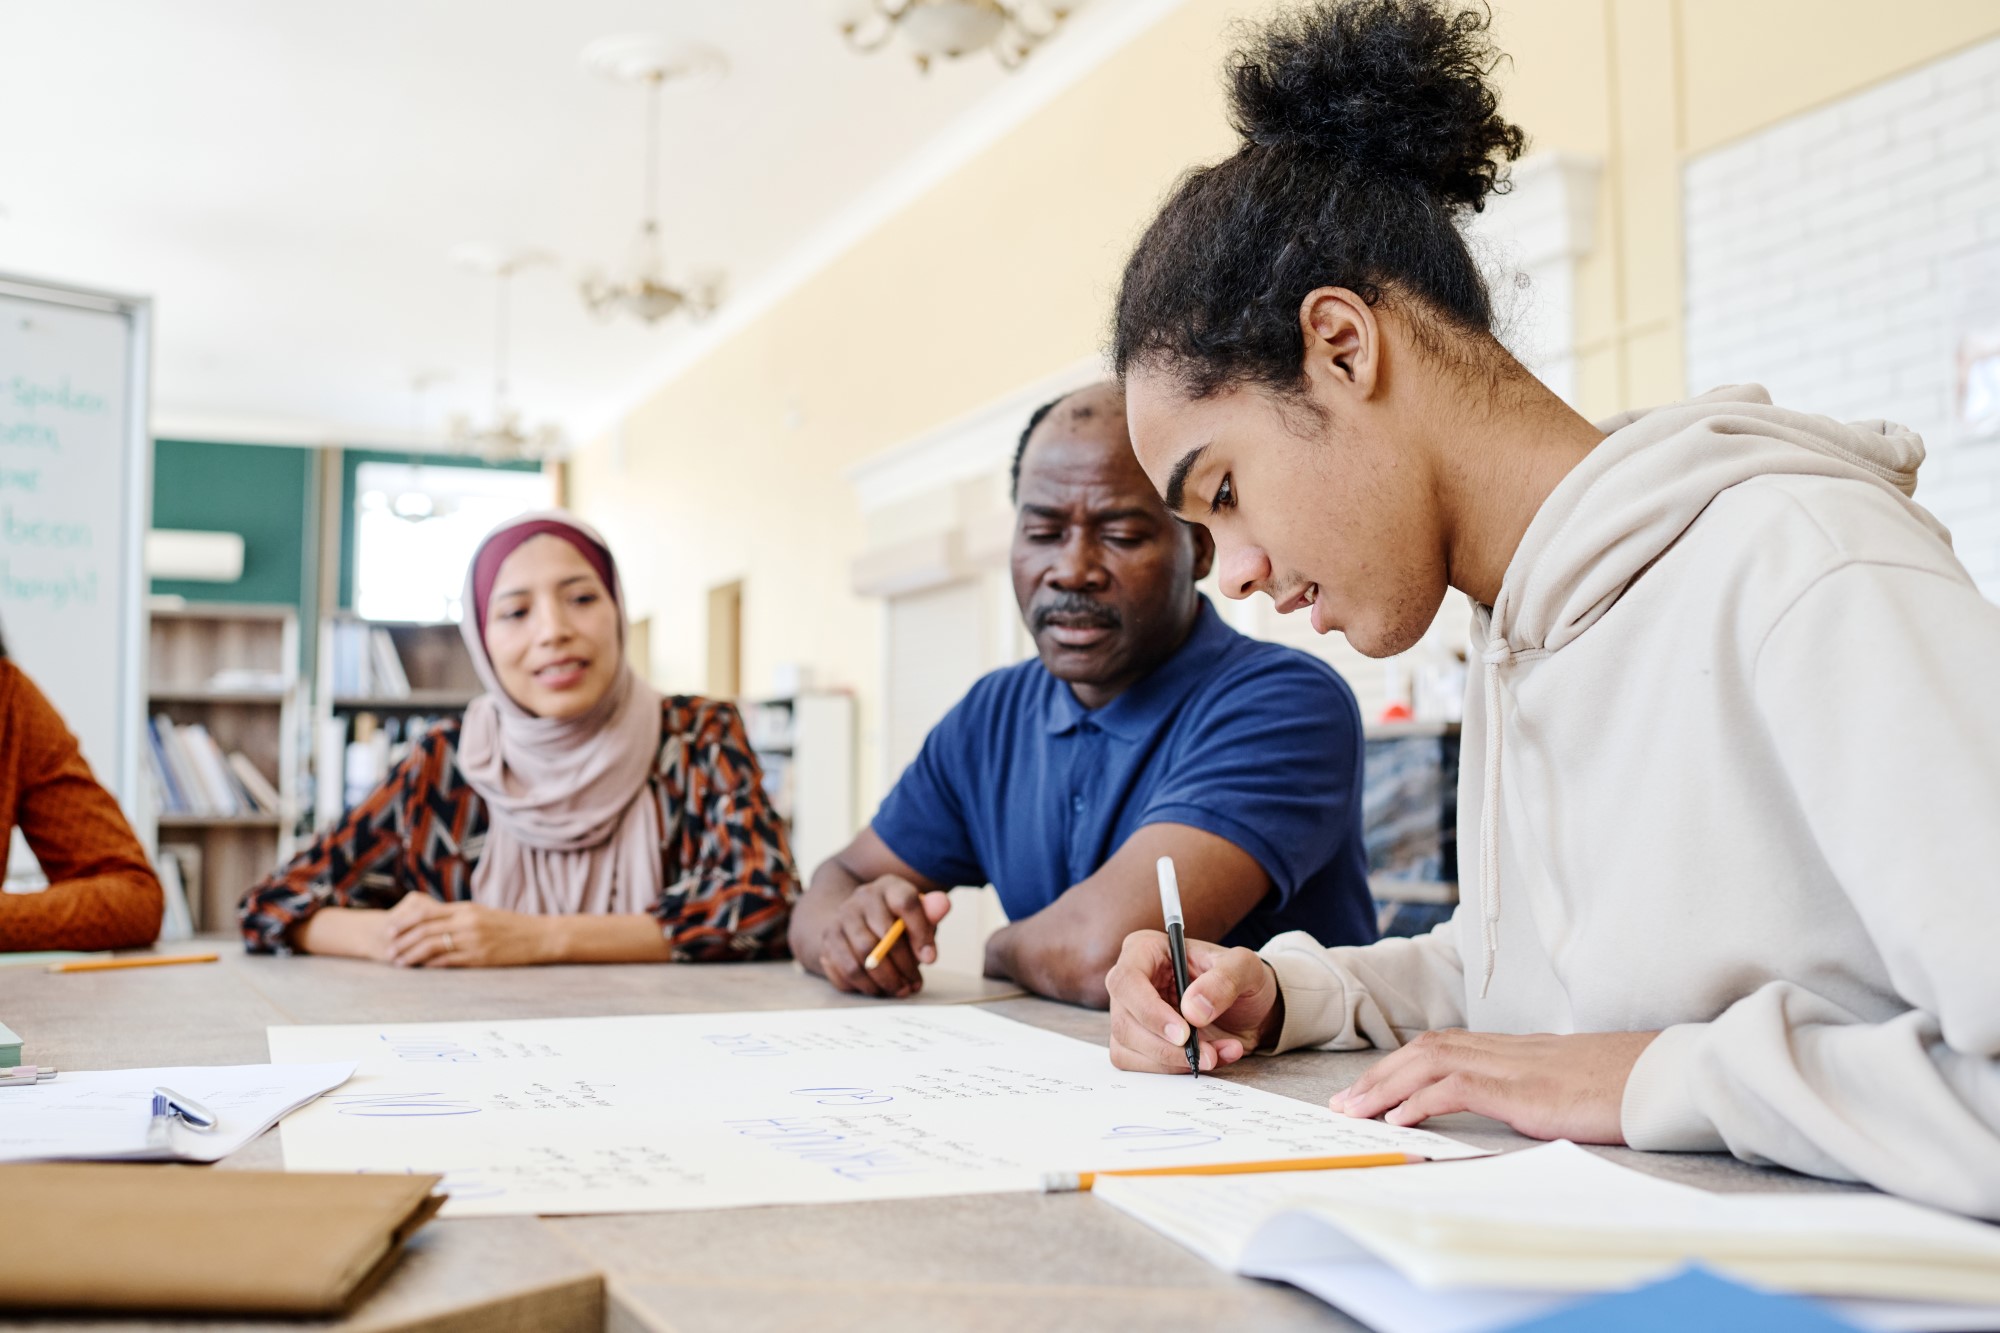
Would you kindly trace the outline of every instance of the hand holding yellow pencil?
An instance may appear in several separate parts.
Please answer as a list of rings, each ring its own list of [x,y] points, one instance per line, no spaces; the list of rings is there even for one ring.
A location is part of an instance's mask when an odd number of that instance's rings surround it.
[[[906,921],[898,916],[887,932],[870,952],[864,962],[864,969],[873,972],[887,956],[898,940],[902,939],[906,932]]]
[[[905,998],[922,989],[920,966],[935,960],[934,928],[951,909],[948,895],[892,873],[858,885],[837,908],[822,937],[818,970],[839,990],[878,997]]]

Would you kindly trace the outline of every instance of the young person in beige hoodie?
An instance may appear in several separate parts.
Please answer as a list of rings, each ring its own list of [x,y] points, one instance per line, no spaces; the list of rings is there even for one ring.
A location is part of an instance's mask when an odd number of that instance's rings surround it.
[[[1393,1051],[1330,1104],[1405,1124],[1464,1109],[1528,1133],[1660,1150],[1721,1150],[2000,1219],[2000,618],[1951,553],[1948,532],[1911,498],[1924,449],[1912,433],[1880,421],[1849,425],[1773,406],[1762,389],[1741,386],[1592,427],[1519,366],[1493,338],[1488,298],[1456,225],[1493,188],[1524,141],[1497,113],[1484,20],[1436,0],[1347,0],[1280,17],[1231,67],[1240,151],[1182,181],[1130,259],[1120,294],[1113,356],[1127,384],[1136,453],[1173,511],[1212,530],[1225,593],[1263,592],[1379,656],[1411,646],[1453,586],[1476,604],[1459,805],[1463,905],[1428,937],[1329,950],[1296,933],[1255,952],[1191,945],[1195,979],[1177,1012],[1163,936],[1134,934],[1112,974],[1113,1060],[1126,1069],[1184,1070],[1185,1020],[1200,1028],[1203,1067],[1309,1045]]]

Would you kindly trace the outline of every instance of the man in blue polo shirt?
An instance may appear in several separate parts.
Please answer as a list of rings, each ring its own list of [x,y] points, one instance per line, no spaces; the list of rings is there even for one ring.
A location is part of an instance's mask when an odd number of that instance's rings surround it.
[[[1017,599],[1039,657],[986,675],[933,730],[872,820],[847,848],[819,868],[793,914],[789,938],[796,957],[841,989],[896,998],[916,993],[952,886],[993,884],[1011,921],[988,940],[984,971],[1052,997],[1104,1008],[1104,979],[1129,931],[1161,926],[1155,860],[1175,858],[1189,936],[1254,947],[1287,930],[1304,929],[1327,945],[1368,943],[1376,937],[1359,813],[1363,743],[1354,696],[1330,666],[1294,649],[1250,639],[1226,626],[1196,587],[1213,560],[1207,531],[1169,516],[1132,454],[1120,389],[1101,383],[1044,406],[1029,421],[1013,466],[1018,518],[1010,556]],[[906,934],[873,970],[864,961],[899,918]]]

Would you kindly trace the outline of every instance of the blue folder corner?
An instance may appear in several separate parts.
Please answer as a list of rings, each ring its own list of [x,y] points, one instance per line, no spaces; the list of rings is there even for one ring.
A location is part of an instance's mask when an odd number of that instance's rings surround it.
[[[1759,1291],[1696,1267],[1640,1288],[1581,1301],[1556,1312],[1511,1326],[1506,1333],[1681,1333],[1859,1333],[1857,1327],[1809,1300]]]

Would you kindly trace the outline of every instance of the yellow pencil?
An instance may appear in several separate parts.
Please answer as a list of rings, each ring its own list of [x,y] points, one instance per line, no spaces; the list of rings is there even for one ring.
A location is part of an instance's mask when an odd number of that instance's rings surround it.
[[[48,970],[53,973],[86,972],[195,963],[209,963],[218,961],[219,955],[213,952],[209,953],[163,956],[142,955],[117,958],[74,960],[51,965]]]
[[[905,932],[905,921],[899,917],[893,922],[891,927],[864,960],[864,970],[871,971],[875,970]]]
[[[1077,1173],[1053,1172],[1044,1175],[1044,1192],[1091,1191],[1096,1179],[1103,1177],[1205,1176],[1359,1168],[1413,1164],[1429,1160],[1419,1155],[1396,1152],[1308,1158],[1194,1165],[1166,1166]]]

